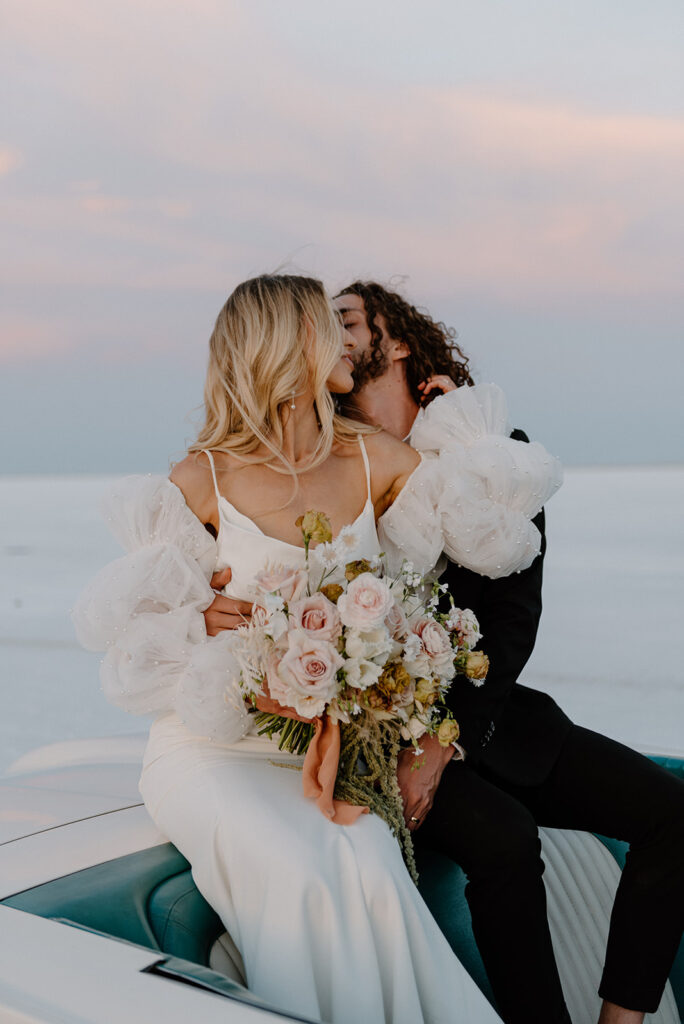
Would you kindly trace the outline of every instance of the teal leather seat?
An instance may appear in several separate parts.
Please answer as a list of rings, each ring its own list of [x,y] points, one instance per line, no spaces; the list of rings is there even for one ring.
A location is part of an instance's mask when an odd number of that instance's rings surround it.
[[[225,929],[219,917],[197,890],[188,865],[186,869],[162,881],[149,895],[147,906],[147,916],[160,949],[174,956],[204,965],[209,965],[212,947]]]
[[[420,880],[419,889],[431,912],[455,953],[468,972],[491,1003],[495,1005],[493,992],[472,933],[470,910],[465,897],[466,878],[462,868],[445,856],[435,851],[421,850],[417,856],[417,864]]]
[[[178,875],[189,874],[189,863],[171,844],[167,843],[85,869],[22,892],[3,901],[7,905],[44,917],[66,919],[88,928],[156,950],[163,950],[148,914],[150,895]]]

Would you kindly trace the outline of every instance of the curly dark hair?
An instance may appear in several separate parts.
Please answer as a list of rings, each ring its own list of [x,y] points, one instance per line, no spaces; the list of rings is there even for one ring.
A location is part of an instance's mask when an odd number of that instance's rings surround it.
[[[407,344],[410,353],[405,361],[407,382],[414,400],[420,405],[436,397],[439,392],[435,392],[425,401],[417,385],[435,374],[448,375],[458,386],[474,384],[468,369],[469,359],[456,343],[456,331],[443,323],[434,321],[427,312],[412,305],[400,294],[372,281],[356,281],[340,291],[337,297],[353,293],[363,299],[368,325],[371,331],[370,369],[375,364],[379,374],[383,366],[382,333],[377,321],[378,314],[384,317],[389,337]]]

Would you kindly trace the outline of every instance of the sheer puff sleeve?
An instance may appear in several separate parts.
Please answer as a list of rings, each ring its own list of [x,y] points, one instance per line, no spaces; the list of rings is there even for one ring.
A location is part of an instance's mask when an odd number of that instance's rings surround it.
[[[460,388],[439,397],[417,416],[409,441],[421,455],[421,462],[378,524],[380,540],[391,566],[398,566],[405,557],[423,574],[432,569],[443,550],[457,564],[491,578],[499,578],[529,567],[541,548],[540,533],[531,521],[562,483],[562,465],[539,444],[516,441],[509,437],[507,405],[503,391],[492,383]]]
[[[231,652],[233,636],[227,631],[214,638],[207,637],[202,613],[215,598],[209,582],[216,562],[216,542],[188,507],[181,491],[165,477],[126,477],[109,492],[102,506],[106,520],[127,554],[103,568],[80,596],[72,615],[78,639],[87,649],[106,651],[101,668],[102,687],[107,699],[130,713],[145,714],[176,710],[191,731],[225,742],[236,742],[249,728],[249,718],[237,686],[239,670]]]

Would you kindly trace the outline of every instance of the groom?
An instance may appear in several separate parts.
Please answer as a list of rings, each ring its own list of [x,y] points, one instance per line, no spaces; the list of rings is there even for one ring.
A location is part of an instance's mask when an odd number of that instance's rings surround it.
[[[459,758],[432,739],[421,741],[425,752],[418,769],[412,751],[404,754],[399,770],[407,820],[417,841],[442,851],[464,868],[474,933],[505,1024],[559,1024],[568,1021],[548,928],[538,825],[582,829],[628,840],[632,844],[615,902],[600,994],[604,1000],[600,1024],[641,1024],[643,1012],[656,1010],[681,934],[684,909],[684,785],[633,751],[572,723],[550,697],[516,682],[533,649],[540,613],[545,520],[542,511],[535,521],[542,535],[542,553],[527,571],[493,581],[450,563],[443,578],[458,605],[472,608],[479,620],[491,666],[485,687],[475,688],[457,676],[448,695],[461,728]],[[436,393],[472,383],[464,354],[454,345],[452,333],[398,295],[373,282],[354,282],[334,300],[347,328],[355,337],[355,387],[345,412],[378,424],[402,440],[408,436],[421,404]],[[234,613],[248,610],[220,596],[205,613],[209,634],[233,624]],[[514,431],[513,438],[527,440],[523,432]]]

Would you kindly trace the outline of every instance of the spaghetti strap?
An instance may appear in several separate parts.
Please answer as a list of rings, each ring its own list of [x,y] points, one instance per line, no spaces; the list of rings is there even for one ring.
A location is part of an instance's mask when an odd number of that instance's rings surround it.
[[[217,499],[221,499],[221,495],[218,486],[215,468],[214,460],[211,451],[203,449],[202,452],[207,455],[209,462],[211,470],[215,491]]]
[[[367,500],[372,503],[371,480],[369,460],[362,434],[357,435],[364,463],[366,475],[367,487]]]

